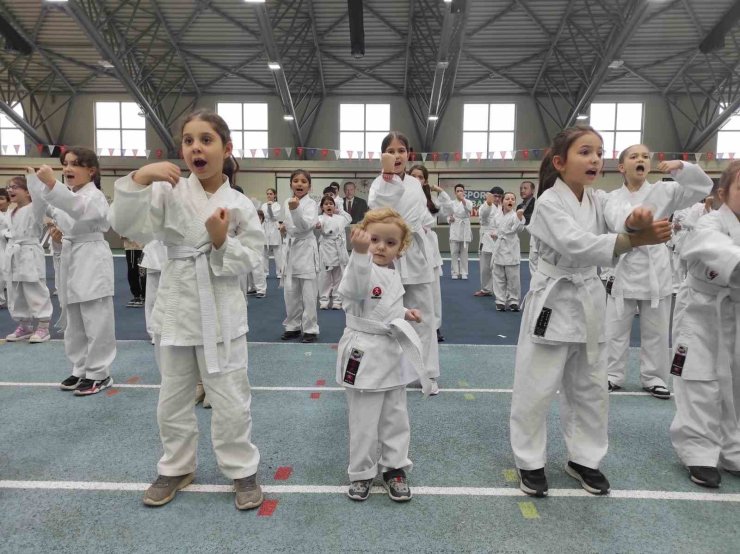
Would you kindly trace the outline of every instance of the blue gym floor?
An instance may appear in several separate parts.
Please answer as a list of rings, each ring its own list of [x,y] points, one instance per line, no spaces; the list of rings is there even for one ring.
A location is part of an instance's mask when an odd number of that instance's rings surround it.
[[[159,378],[151,346],[144,336],[142,310],[126,308],[125,278],[117,258],[117,311],[118,355],[112,370],[116,386],[94,397],[79,398],[58,390],[57,383],[69,374],[61,340],[40,345],[2,344],[0,355],[0,552],[387,552],[739,552],[740,479],[724,473],[722,487],[716,492],[692,485],[676,458],[666,433],[674,412],[674,401],[660,401],[641,393],[636,374],[636,350],[632,350],[630,380],[624,392],[611,395],[610,449],[602,468],[613,486],[610,497],[592,497],[561,469],[567,459],[554,404],[549,424],[549,499],[531,499],[518,491],[508,439],[508,422],[519,314],[495,312],[490,298],[473,298],[478,271],[471,266],[471,281],[443,280],[446,342],[440,346],[442,394],[427,400],[417,391],[409,391],[413,501],[396,505],[379,489],[363,504],[345,498],[347,454],[346,403],[334,380],[335,350],[331,349],[340,334],[341,312],[320,312],[323,344],[279,343],[282,298],[272,281],[266,300],[250,300],[250,377],[253,388],[254,442],[261,451],[259,478],[269,500],[260,511],[237,512],[228,480],[219,473],[210,445],[209,411],[196,407],[201,433],[197,480],[166,507],[151,509],[141,504],[141,495],[155,475],[161,448],[155,422]],[[7,312],[1,313],[0,324],[11,327]]]

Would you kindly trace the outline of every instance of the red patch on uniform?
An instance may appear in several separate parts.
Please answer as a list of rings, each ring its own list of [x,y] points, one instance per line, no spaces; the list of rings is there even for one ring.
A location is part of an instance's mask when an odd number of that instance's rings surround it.
[[[265,499],[260,507],[257,515],[261,517],[268,517],[272,516],[276,509],[278,504],[278,499]]]
[[[372,294],[373,298],[377,298],[381,297],[382,293],[382,289],[378,286],[377,286],[372,289]]]
[[[718,272],[710,268],[708,268],[706,272],[706,275],[709,280],[714,280],[719,274]]]

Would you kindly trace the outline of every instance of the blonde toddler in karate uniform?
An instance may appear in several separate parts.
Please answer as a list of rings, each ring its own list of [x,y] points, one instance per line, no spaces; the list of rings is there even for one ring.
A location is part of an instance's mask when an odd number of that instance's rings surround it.
[[[515,210],[516,202],[515,193],[509,192],[503,195],[502,212],[496,221],[492,253],[493,279],[493,285],[497,311],[519,311],[519,306],[521,289],[520,276],[520,245],[519,232],[525,228],[525,219],[523,210]]]
[[[406,386],[417,378],[421,379],[423,392],[427,395],[432,391],[432,373],[424,369],[420,339],[408,321],[419,322],[425,316],[418,310],[405,308],[403,304],[404,290],[399,274],[394,268],[394,262],[412,242],[412,232],[398,213],[389,208],[368,210],[363,220],[352,232],[350,239],[353,251],[340,287],[346,314],[346,328],[339,342],[336,370],[337,383],[345,387],[349,417],[349,463],[348,472],[351,483],[347,493],[352,500],[367,500],[374,478],[380,473],[390,498],[398,502],[408,501],[412,497],[405,473],[413,466],[408,456],[410,437]]]
[[[221,472],[235,484],[235,506],[240,510],[256,508],[264,499],[256,477],[260,457],[258,449],[252,444],[251,391],[247,373],[247,310],[245,297],[239,285],[239,276],[262,264],[264,237],[253,202],[230,186],[226,165],[233,171],[238,168],[233,157],[229,128],[220,116],[208,109],[201,109],[187,116],[182,131],[182,148],[184,161],[191,173],[187,179],[182,177],[179,167],[169,162],[150,164],[116,181],[114,201],[111,207],[111,225],[116,232],[144,243],[156,238],[166,244],[168,260],[163,270],[150,324],[158,346],[161,380],[157,417],[164,452],[158,464],[158,477],[147,490],[143,500],[147,506],[160,506],[170,502],[178,491],[192,482],[195,473],[198,432],[194,404],[197,381],[201,380],[213,408],[211,431],[214,452]]]
[[[335,214],[336,204],[331,195],[327,194],[322,198],[321,204],[322,214],[318,218],[317,229],[319,229],[319,253],[320,261],[319,284],[319,304],[321,309],[334,309],[338,310],[342,308],[342,297],[338,290],[344,268],[348,261],[348,255],[344,237],[346,228],[351,222],[351,216],[343,210],[341,214]]]
[[[561,419],[568,459],[564,470],[592,494],[607,494],[611,484],[598,468],[607,451],[608,396],[604,340],[605,291],[598,277],[596,266],[613,266],[621,254],[636,246],[667,241],[670,237],[670,224],[667,220],[654,222],[650,210],[607,201],[607,194],[592,187],[603,167],[603,142],[600,135],[590,127],[571,127],[559,133],[540,167],[540,191],[528,229],[538,243],[538,262],[525,303],[517,349],[510,422],[510,438],[522,491],[533,496],[545,496],[549,490],[545,473],[546,451],[546,420],[557,391],[561,400]],[[606,233],[606,217],[611,214],[626,223],[619,233]],[[640,232],[626,233],[627,228]]]
[[[715,488],[720,486],[721,478],[719,469],[740,478],[740,161],[732,161],[721,174],[717,196],[721,207],[699,219],[694,229],[686,238],[681,255],[688,265],[688,274],[676,298],[673,332],[673,358],[671,366],[677,412],[670,427],[670,438],[678,457],[688,470],[690,479],[701,486]]]

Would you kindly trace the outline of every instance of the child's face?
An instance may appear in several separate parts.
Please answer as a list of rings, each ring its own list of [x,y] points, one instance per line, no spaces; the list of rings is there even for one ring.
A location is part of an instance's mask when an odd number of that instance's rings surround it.
[[[404,143],[396,138],[394,138],[386,148],[385,153],[387,153],[395,156],[394,169],[394,174],[403,174],[408,160],[408,149]]]
[[[464,199],[465,193],[465,192],[464,188],[460,187],[456,187],[455,190],[455,195],[458,200],[460,200]]]
[[[493,201],[495,205],[500,206],[502,202],[502,195],[498,194],[493,194]]]
[[[503,196],[503,204],[502,208],[504,213],[508,213],[510,211],[515,208],[516,202],[516,197],[512,194],[508,193]]]
[[[208,122],[198,119],[194,119],[186,124],[183,130],[182,148],[183,157],[189,170],[198,177],[201,182],[216,178],[220,179],[223,172],[224,160],[230,156],[232,151],[232,142],[223,144],[220,136]]]
[[[426,180],[422,171],[423,170],[417,169],[413,169],[410,174],[412,176],[416,178],[422,185],[426,185]]]
[[[403,233],[401,227],[394,223],[380,223],[372,223],[367,226],[366,231],[371,235],[371,243],[369,249],[372,255],[373,262],[377,265],[382,266],[389,266],[398,255],[401,249]]]
[[[645,145],[639,145],[629,149],[625,156],[623,163],[619,164],[618,168],[628,181],[644,181],[651,169],[650,151]]]
[[[267,194],[267,200],[271,202],[274,202],[275,200],[275,192],[271,190],[268,190],[266,194]]]
[[[291,183],[291,189],[294,195],[299,199],[307,195],[310,190],[311,186],[309,182],[307,177],[303,174],[299,173],[292,178]]]
[[[736,176],[736,177],[727,190],[723,189],[718,190],[719,197],[740,219],[740,172]]]
[[[601,140],[596,134],[589,132],[574,140],[567,152],[567,158],[563,159],[559,156],[554,156],[553,163],[563,181],[571,188],[581,188],[592,185],[598,177],[603,165],[603,145]]]
[[[6,211],[8,207],[10,202],[9,201],[5,196],[0,196],[0,211],[4,212]]]
[[[332,203],[328,202],[324,202],[322,205],[322,209],[324,214],[331,215],[333,214],[335,209],[335,205]]]
[[[73,153],[70,152],[65,155],[62,165],[62,170],[64,177],[65,184],[73,189],[76,189],[83,186],[91,181],[96,173],[96,169],[81,166],[78,157]]]
[[[15,203],[19,205],[25,205],[31,201],[30,193],[26,190],[22,188],[18,185],[10,183],[7,187],[11,203]]]

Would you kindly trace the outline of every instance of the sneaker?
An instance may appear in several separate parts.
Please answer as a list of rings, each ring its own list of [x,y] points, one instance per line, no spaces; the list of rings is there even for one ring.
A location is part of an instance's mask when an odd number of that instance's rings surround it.
[[[610,489],[610,485],[606,477],[597,469],[589,468],[573,462],[569,461],[565,467],[566,473],[580,482],[582,487],[587,491],[596,495],[604,495],[609,493]]]
[[[429,393],[429,396],[435,396],[439,394],[440,393],[440,389],[438,383],[437,384],[436,378],[430,378],[431,384],[431,389]]]
[[[319,305],[319,309],[324,310],[328,310],[329,308],[329,307],[328,303],[323,303]]]
[[[473,295],[477,297],[492,296],[492,293],[487,291],[481,290],[478,291],[473,294]]]
[[[196,405],[204,401],[205,397],[206,396],[204,387],[202,383],[198,383],[196,386],[195,399],[195,403]]]
[[[405,473],[402,469],[395,469],[383,473],[383,477],[384,485],[387,490],[389,496],[393,501],[400,502],[409,501],[412,497],[410,489],[408,485]]]
[[[643,387],[643,391],[644,390],[654,397],[660,399],[669,399],[671,395],[670,391],[664,386],[657,385],[650,387]]]
[[[608,381],[608,391],[610,392],[614,392],[622,389],[622,387],[613,383],[610,381]]]
[[[365,501],[369,496],[373,481],[371,478],[366,480],[360,480],[351,482],[348,488],[347,495],[350,499],[358,501]]]
[[[14,342],[26,340],[30,338],[33,334],[33,330],[29,328],[22,324],[20,324],[15,330],[14,332],[6,336],[6,340],[9,342]]]
[[[142,297],[138,297],[140,298],[135,299],[135,303],[133,307],[141,308],[145,306],[145,299]]]
[[[60,383],[60,389],[69,391],[77,389],[81,382],[82,378],[71,375]]]
[[[259,507],[262,503],[264,498],[261,487],[256,483],[256,474],[250,476],[234,480],[235,496],[235,505],[238,510],[247,510]]]
[[[462,275],[461,278],[463,280],[468,280],[468,275]]]
[[[37,328],[37,330],[31,335],[29,339],[29,343],[41,343],[46,342],[50,340],[50,334],[48,328]]]
[[[721,475],[716,467],[702,466],[688,466],[691,481],[701,486],[709,488],[719,488],[721,480]]]
[[[195,473],[191,473],[181,476],[167,476],[159,475],[152,485],[147,489],[143,498],[143,504],[156,507],[164,505],[173,500],[177,492],[193,482]]]
[[[440,331],[440,329],[438,329],[436,330],[437,342],[444,342],[445,340]]]
[[[457,275],[453,275],[452,274],[451,279],[456,280],[460,279],[459,278],[459,276]]]
[[[112,377],[107,377],[106,379],[100,380],[82,379],[78,387],[74,391],[74,396],[84,396],[96,394],[99,392],[112,386],[113,382]]]
[[[256,295],[257,292],[256,289],[250,289],[252,290],[248,290],[246,294],[249,295]]]
[[[301,334],[301,330],[289,331],[285,330],[281,336],[281,340],[290,340],[298,338],[300,338]]]
[[[130,308],[134,307],[138,307],[138,298],[132,298],[126,305],[126,307]]]
[[[301,340],[301,343],[313,343],[317,341],[318,335],[313,333],[304,333]]]
[[[496,306],[496,310],[501,312],[506,311],[505,305],[497,303]]]
[[[533,470],[525,470],[517,468],[517,472],[520,479],[519,489],[528,495],[536,497],[543,497],[548,495],[548,485],[545,473],[544,468]]]
[[[342,310],[342,304],[340,303],[338,304],[336,303],[332,305],[332,310]]]
[[[511,304],[508,309],[512,312],[519,312],[520,310],[518,304],[514,303],[515,304]]]
[[[262,292],[257,292],[255,296],[257,298],[264,298],[266,297],[266,293]]]

